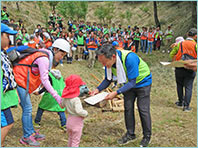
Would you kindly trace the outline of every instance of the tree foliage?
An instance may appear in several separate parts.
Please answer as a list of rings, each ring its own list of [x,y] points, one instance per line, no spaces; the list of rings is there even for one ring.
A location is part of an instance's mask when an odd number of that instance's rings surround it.
[[[127,10],[126,10],[125,14],[125,18],[126,18],[129,24],[130,24],[130,22],[132,15],[131,11]]]
[[[88,6],[88,2],[82,1],[61,1],[61,3],[60,1],[56,7],[59,13],[65,17],[66,18],[70,18],[74,19],[72,18],[78,19],[78,20],[82,18],[83,19],[87,18],[86,17]]]
[[[106,2],[106,5],[104,6],[97,7],[94,13],[98,18],[98,19],[104,23],[108,23],[111,24],[112,19],[114,16],[114,9],[115,11],[114,3],[112,2]]]
[[[51,6],[53,11],[55,11],[56,5],[60,2],[58,1],[48,1],[49,5]]]

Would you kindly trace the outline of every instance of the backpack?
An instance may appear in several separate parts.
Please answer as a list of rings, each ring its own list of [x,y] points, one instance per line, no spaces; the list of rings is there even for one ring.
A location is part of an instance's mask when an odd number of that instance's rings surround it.
[[[34,64],[30,63],[32,64],[19,64],[20,61],[28,56],[37,52],[41,52],[47,54],[48,58],[49,56],[47,52],[36,49],[26,46],[19,46],[17,47],[12,47],[7,50],[7,54],[9,58],[11,63],[12,63],[13,67],[16,66],[27,66],[31,68],[34,67],[38,67],[38,65]],[[30,71],[28,69],[26,85],[27,86],[26,91],[26,95],[28,94],[29,86]]]
[[[19,62],[19,61],[36,52],[40,52],[44,53],[48,55],[48,53],[47,52],[36,49],[26,46],[17,46],[19,47],[13,46],[15,47],[11,47],[6,51],[9,58],[13,66],[17,65],[21,65],[17,63]],[[34,63],[33,65],[22,65],[24,66],[28,66],[37,67]]]

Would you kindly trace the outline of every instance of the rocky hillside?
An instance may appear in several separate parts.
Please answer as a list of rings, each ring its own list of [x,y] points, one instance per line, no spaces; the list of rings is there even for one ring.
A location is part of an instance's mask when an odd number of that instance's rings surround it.
[[[191,9],[191,3],[186,1],[187,2],[158,2],[158,18],[161,23],[162,31],[165,31],[168,25],[172,25],[172,29],[174,30],[176,36],[182,35],[184,36],[187,31],[190,27],[192,14]],[[147,26],[147,27],[155,25],[153,11],[153,2],[130,2],[126,3],[122,2],[114,2],[114,7],[116,8],[114,12],[114,16],[112,22],[117,24],[121,23],[125,27],[129,25],[133,26],[137,25],[138,26]],[[9,2],[2,2],[2,6],[7,6],[8,11],[10,14],[10,18],[14,18],[16,21],[20,19],[24,20],[25,27],[31,32],[37,24],[45,25],[49,15],[52,10],[48,3],[43,1],[42,2],[17,2],[11,1]],[[106,5],[106,2],[89,2],[88,9],[87,18],[86,16],[86,21],[94,21],[99,22],[98,17],[94,16],[94,12],[96,8],[102,5]],[[128,10],[132,12],[131,18],[129,22],[121,17],[120,16],[121,13],[125,13]],[[66,25],[67,20],[63,21]],[[17,3],[18,3],[19,9],[17,7]]]

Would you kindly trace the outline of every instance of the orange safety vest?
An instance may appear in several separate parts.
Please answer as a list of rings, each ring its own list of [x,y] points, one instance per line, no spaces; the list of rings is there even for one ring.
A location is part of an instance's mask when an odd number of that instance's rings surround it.
[[[119,46],[121,48],[125,47],[124,46],[124,43],[123,42],[118,40]]]
[[[135,46],[131,46],[131,49],[130,50],[135,53],[136,51]],[[129,48],[130,47],[130,43],[128,43],[127,47]]]
[[[142,35],[141,34],[141,38],[139,39],[143,40],[147,40],[147,37]],[[144,32],[143,33],[144,35]]]
[[[148,41],[152,41],[153,43],[154,39],[154,32],[148,32]]]
[[[50,38],[45,44],[46,48],[47,48],[53,45],[52,44],[51,39]],[[43,38],[44,43],[46,40],[45,35]]]
[[[97,48],[99,46],[95,45],[87,45],[87,48]],[[95,42],[95,38],[94,41],[90,41],[92,39],[89,39],[89,42],[88,44],[91,44]]]
[[[25,89],[27,89],[27,83],[28,83],[30,84],[28,86],[29,87],[28,92],[31,93],[38,88],[41,83],[40,76],[39,72],[38,74],[36,74],[32,73],[32,67],[28,66],[16,65],[13,69],[14,75],[17,85]],[[21,64],[32,65],[35,60],[40,57],[48,57],[45,53],[41,52],[36,52],[19,61],[18,64]],[[29,82],[28,82],[28,77],[29,77]]]
[[[175,60],[178,61],[180,60],[182,56],[181,50],[181,46],[182,44],[183,54],[187,54],[191,56],[196,59],[197,58],[197,54],[195,48],[196,48],[196,44],[198,44],[194,41],[190,40],[186,40],[182,42],[181,41],[178,52],[177,53],[174,57]]]
[[[38,36],[38,38],[36,37],[35,36],[34,40],[36,44],[39,44],[40,40]]]
[[[35,42],[33,43],[29,43],[28,41],[28,46],[32,48],[35,48],[36,50],[36,43]]]

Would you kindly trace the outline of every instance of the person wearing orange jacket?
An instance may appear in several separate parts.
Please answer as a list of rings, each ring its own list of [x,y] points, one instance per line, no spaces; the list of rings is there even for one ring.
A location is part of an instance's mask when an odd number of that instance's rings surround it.
[[[153,27],[149,28],[148,37],[148,46],[146,52],[147,55],[150,50],[150,55],[152,52],[152,48],[154,40],[154,30],[153,32],[152,28]]]
[[[35,48],[36,50],[37,46],[38,46],[34,40],[34,35],[30,35],[30,41],[28,42],[28,46],[32,48]]]
[[[196,72],[192,70],[188,69],[181,67],[183,68],[175,68],[175,75],[177,87],[178,100],[175,104],[179,107],[183,107],[183,111],[191,111],[192,109],[190,106],[191,99],[192,95],[193,82],[196,75]],[[197,36],[197,30],[196,28],[192,28],[188,31],[188,35],[187,39],[179,43],[179,44],[177,47],[177,52],[174,57],[173,60],[180,61],[178,60],[182,60],[197,59],[197,42],[196,44]],[[171,51],[170,55],[173,54],[171,53],[176,51],[174,49],[173,51]],[[183,90],[183,89],[185,89],[185,96]]]

